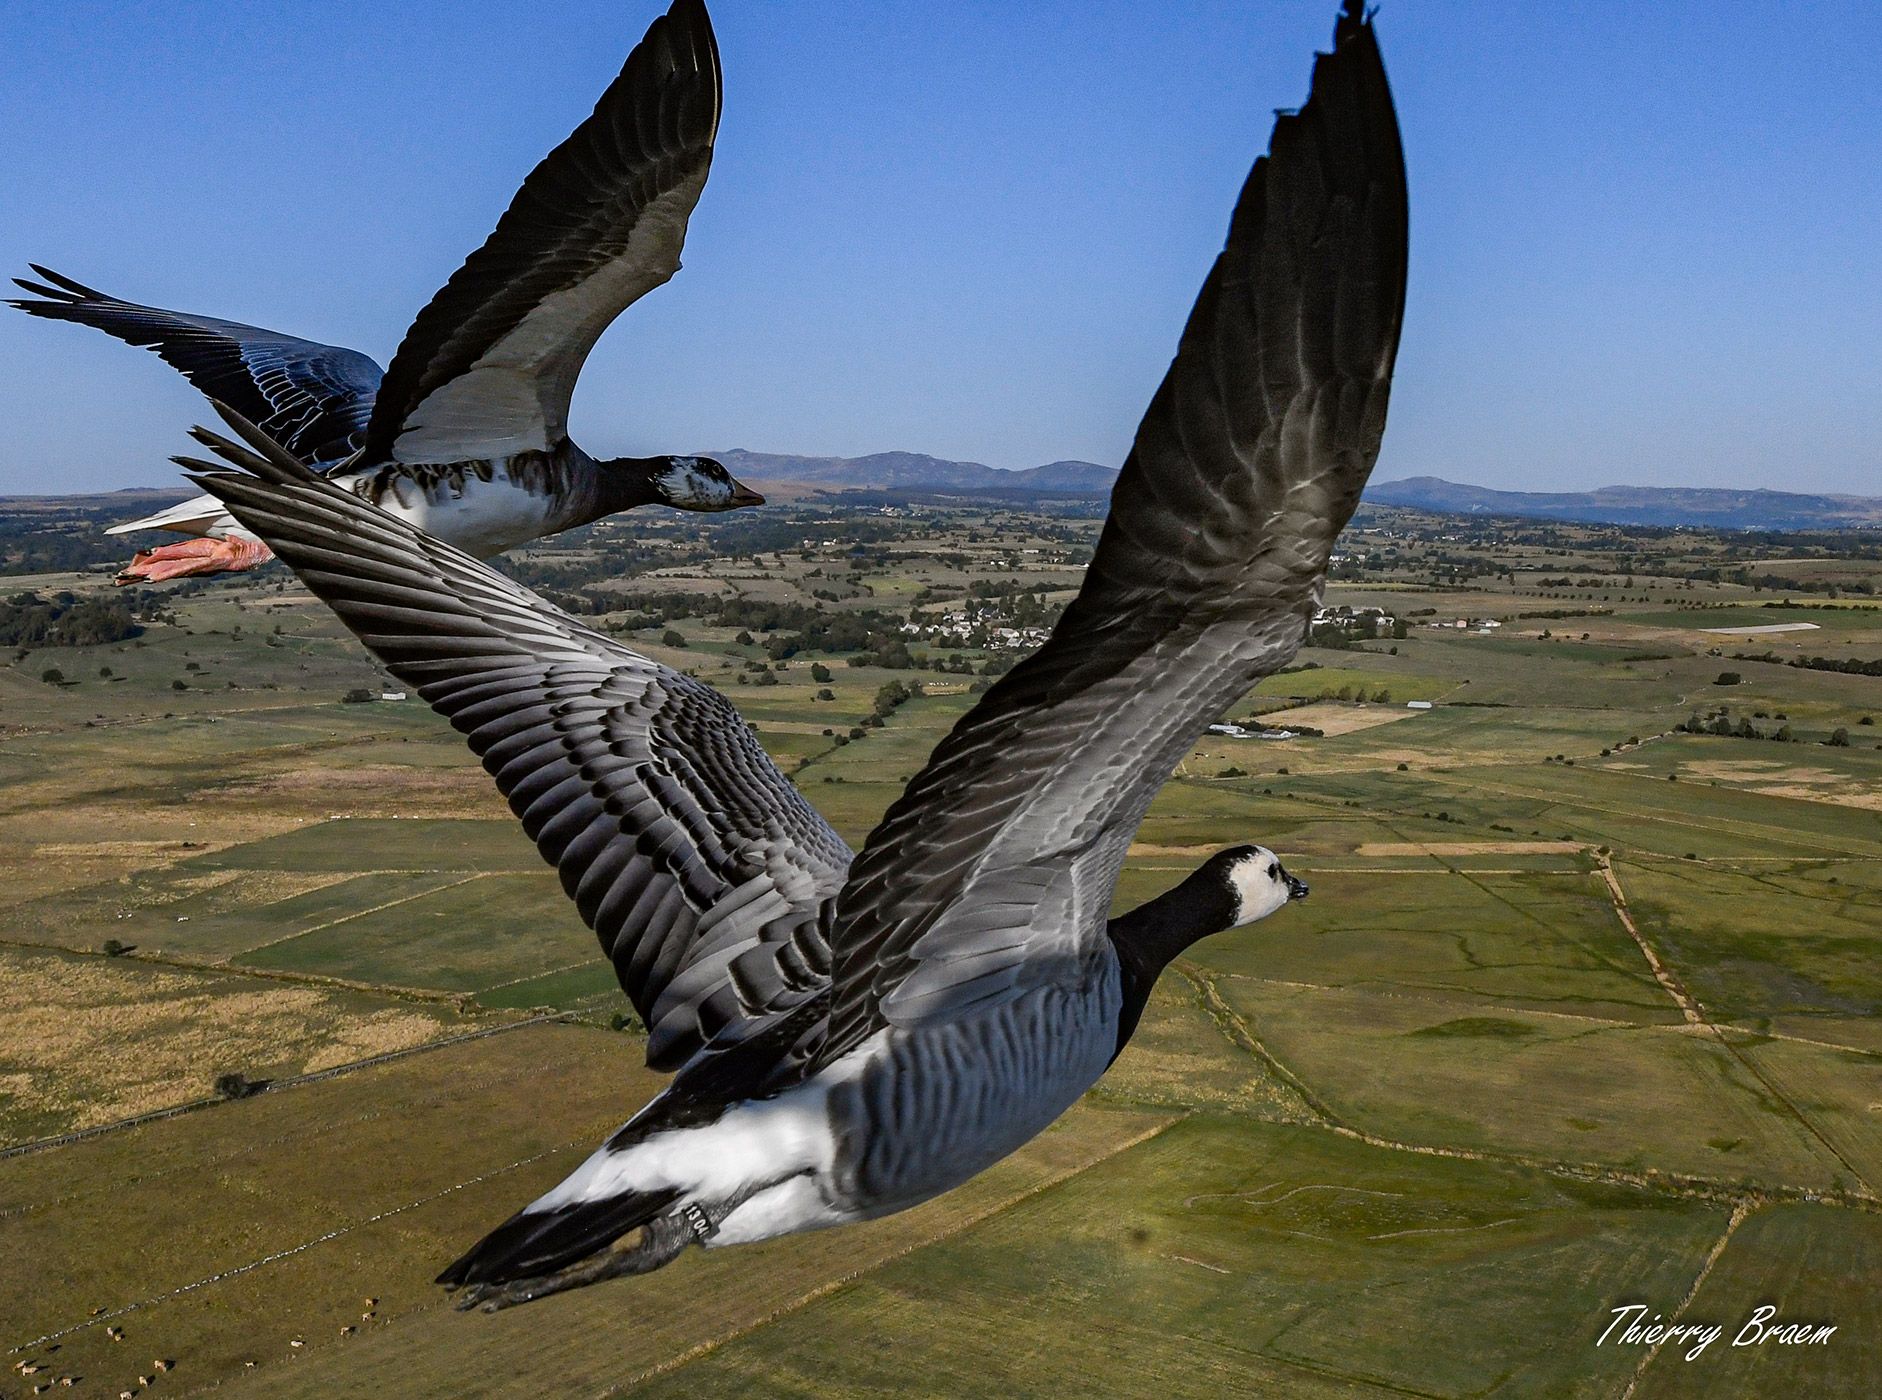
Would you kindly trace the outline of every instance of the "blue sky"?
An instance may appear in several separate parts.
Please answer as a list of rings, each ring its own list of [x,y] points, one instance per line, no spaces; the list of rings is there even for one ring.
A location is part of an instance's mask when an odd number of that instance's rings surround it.
[[[1116,464],[1162,371],[1275,109],[1304,99],[1311,51],[1329,40],[1335,0],[1011,0],[1007,3],[713,0],[728,89],[716,161],[679,276],[620,319],[591,359],[574,402],[574,435],[600,455],[729,448],[844,454],[904,448],[1017,468],[1067,456]],[[1882,492],[1882,53],[1873,6],[1851,3],[1493,3],[1387,0],[1378,22],[1404,130],[1412,190],[1412,287],[1381,477],[1427,473],[1514,489],[1576,489],[1614,482]],[[586,113],[659,6],[642,0],[258,5],[12,1],[0,9],[0,250],[11,273],[31,258],[125,298],[250,321],[389,357],[411,316],[488,231],[527,170]],[[90,332],[0,311],[0,491],[76,490],[168,481],[202,401],[156,359]]]

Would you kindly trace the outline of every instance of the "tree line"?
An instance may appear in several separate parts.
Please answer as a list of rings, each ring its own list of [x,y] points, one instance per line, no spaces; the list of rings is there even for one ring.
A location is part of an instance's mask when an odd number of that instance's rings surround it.
[[[67,591],[45,597],[27,590],[0,602],[0,645],[24,648],[78,647],[113,643],[136,637],[143,631],[132,603],[144,601],[120,595],[80,598]]]

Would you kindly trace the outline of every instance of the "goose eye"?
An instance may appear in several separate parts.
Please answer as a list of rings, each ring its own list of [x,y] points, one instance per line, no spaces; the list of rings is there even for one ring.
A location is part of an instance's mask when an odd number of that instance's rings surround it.
[[[1268,873],[1272,879],[1280,879],[1280,873],[1278,865],[1270,865]]]

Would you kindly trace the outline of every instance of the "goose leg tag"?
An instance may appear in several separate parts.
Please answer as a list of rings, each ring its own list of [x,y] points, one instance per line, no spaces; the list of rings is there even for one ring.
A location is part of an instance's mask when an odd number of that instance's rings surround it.
[[[717,1232],[718,1226],[697,1203],[688,1202],[683,1209],[682,1214],[697,1240],[702,1246]]]

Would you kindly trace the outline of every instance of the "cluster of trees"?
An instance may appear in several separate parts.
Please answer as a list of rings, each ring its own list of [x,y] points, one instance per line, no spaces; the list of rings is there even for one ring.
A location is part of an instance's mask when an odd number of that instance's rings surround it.
[[[1794,738],[1790,725],[1786,723],[1771,732],[1760,732],[1748,717],[1741,716],[1735,723],[1727,713],[1721,711],[1708,718],[1695,711],[1686,721],[1674,727],[1678,732],[1750,739],[1766,739],[1778,742],[1792,742]]]
[[[1675,726],[1675,731],[1692,734],[1783,742],[1796,742],[1793,730],[1782,713],[1774,717],[1781,722],[1775,730],[1761,731],[1752,721],[1752,717],[1740,715],[1735,722],[1725,706],[1708,714],[1695,711],[1685,721]],[[1846,747],[1850,744],[1847,729],[1837,728],[1825,742],[1829,746]]]
[[[549,598],[568,611],[586,615],[608,610],[607,599],[576,591],[607,579],[632,576],[648,568],[676,562],[673,553],[623,541],[601,546],[593,544],[579,556],[542,559],[531,554],[499,556],[490,561],[492,567]],[[558,551],[574,548],[582,541],[571,538],[585,532],[574,530],[556,538]]]
[[[1794,608],[1802,610],[1831,611],[1846,613],[1846,609],[1833,604],[1817,603],[1801,603],[1788,598],[1779,601],[1768,601],[1762,604],[1762,608]],[[1851,551],[1859,555],[1861,551]]]
[[[891,642],[900,643],[899,620],[874,608],[842,612],[828,612],[794,603],[774,602],[735,597],[721,600],[708,618],[719,625],[741,627],[745,636],[757,634],[763,638],[757,642],[772,660],[783,660],[802,651],[853,652],[884,648]]]
[[[807,556],[805,539],[828,535],[839,529],[852,556],[847,562],[852,569],[883,561],[887,554],[870,546],[928,533],[912,518],[882,519],[821,508],[737,513],[714,517],[690,516],[682,534],[662,527],[662,518],[642,516],[588,526],[557,536],[550,551],[498,557],[491,565],[576,615],[595,615],[611,611],[620,600],[601,585],[672,566],[709,565],[789,553]]]
[[[66,591],[45,597],[27,590],[0,602],[0,645],[28,648],[91,646],[118,642],[140,635],[143,629],[133,608],[134,599],[121,594],[81,599]]]
[[[850,666],[871,665],[888,669],[913,669],[917,663],[900,632],[899,618],[875,609],[828,613],[802,605],[734,597],[711,602],[702,615],[721,626],[739,626],[741,643],[760,645],[771,660],[779,662],[806,650],[845,654]]]
[[[898,543],[925,535],[934,521],[913,517],[873,518],[858,511],[843,511],[839,522],[828,508],[805,511],[778,512],[774,510],[730,513],[707,521],[704,528],[710,533],[711,552],[705,557],[718,558],[801,552],[806,538],[841,530],[841,537],[851,549],[884,542]]]
[[[1792,659],[1788,664],[1795,667],[1869,676],[1882,676],[1882,659],[1866,660],[1855,658],[1838,659],[1819,657]]]
[[[1756,590],[1791,590],[1824,594],[1830,597],[1838,597],[1845,593],[1870,596],[1875,590],[1871,581],[1866,579],[1846,579],[1839,581],[1770,574],[1751,576],[1748,571],[1740,571],[1744,576],[1739,581],[1748,583]]]
[[[0,575],[20,575],[83,571],[106,565],[122,565],[128,552],[123,540],[105,535],[103,530],[123,517],[119,509],[65,511],[52,518],[41,512],[0,517]]]
[[[1056,624],[1065,605],[1047,600],[1048,585],[1014,580],[977,580],[969,585],[966,610],[971,617],[1005,618],[1003,625],[1019,628],[1051,628]]]
[[[1381,619],[1373,614],[1345,619],[1337,619],[1311,626],[1308,644],[1320,648],[1336,650],[1351,650],[1358,642],[1383,638],[1404,639],[1409,636],[1408,625],[1401,619],[1394,619],[1389,626],[1381,626]]]
[[[1281,723],[1270,723],[1263,717],[1251,717],[1238,722],[1245,728],[1251,731],[1277,732],[1284,731],[1300,737],[1311,738],[1324,737],[1324,731],[1314,726],[1286,722],[1284,714]]]
[[[1369,692],[1364,686],[1348,684],[1334,689],[1324,689],[1310,699],[1316,702],[1326,701],[1390,703],[1392,698],[1390,689],[1380,688]],[[1288,724],[1287,728],[1297,728]]]
[[[1534,550],[1564,559],[1564,571],[1524,580],[1535,588],[1561,597],[1559,590],[1622,590],[1624,596],[1646,583],[1690,589],[1727,583],[1758,591],[1869,597],[1878,593],[1877,579],[1814,569],[1814,560],[1863,561],[1882,557],[1882,549],[1855,531],[1763,532],[1566,524],[1559,529],[1511,521],[1475,522],[1363,507],[1356,518],[1362,535],[1387,524],[1408,542],[1405,548],[1350,554],[1331,571],[1336,578],[1363,578],[1370,574],[1429,581],[1436,587],[1452,586],[1475,575],[1503,579],[1514,588],[1520,570],[1535,567],[1533,556],[1510,560],[1507,550]],[[1483,557],[1458,553],[1459,545],[1483,550]],[[1576,558],[1584,554],[1605,555],[1605,559]],[[1788,560],[1798,561],[1799,569],[1790,573]]]
[[[866,737],[869,729],[880,728],[899,706],[923,694],[923,687],[917,682],[891,681],[878,689],[871,712],[856,726],[851,727],[846,734],[839,734],[833,729],[823,729],[824,735],[833,738],[835,745],[839,747]]]
[[[874,700],[872,714],[863,722],[871,727],[878,727],[903,704],[923,694],[923,686],[918,682],[891,681],[879,688]]]
[[[959,652],[917,655],[911,651],[896,616],[874,609],[827,613],[804,605],[739,597],[719,598],[683,593],[643,596],[641,603],[652,610],[627,614],[612,625],[619,631],[665,628],[668,616],[694,616],[713,625],[740,627],[734,639],[741,646],[759,646],[774,663],[810,650],[843,655],[850,666],[902,670],[926,668],[945,674],[996,675],[1010,668],[1009,660],[995,656],[977,666]],[[811,679],[821,686],[834,679],[827,665],[812,663]],[[683,635],[668,628],[661,638],[666,646],[685,647]],[[756,684],[776,684],[774,680],[755,680]]]
[[[692,616],[714,625],[741,628],[737,640],[742,645],[760,645],[771,660],[782,661],[805,650],[852,654],[852,665],[876,665],[891,669],[910,669],[917,665],[899,631],[899,618],[875,609],[830,613],[799,604],[738,597],[719,598],[692,593],[643,595],[638,601],[642,610],[626,615],[613,625],[619,630],[665,628],[670,618]],[[662,639],[667,646],[686,645],[680,634],[668,628]]]
[[[1783,663],[1791,667],[1865,676],[1882,676],[1882,659],[1868,660],[1856,658],[1799,657],[1786,659],[1769,652],[1763,655],[1735,654],[1733,659],[1758,661],[1773,664]]]

